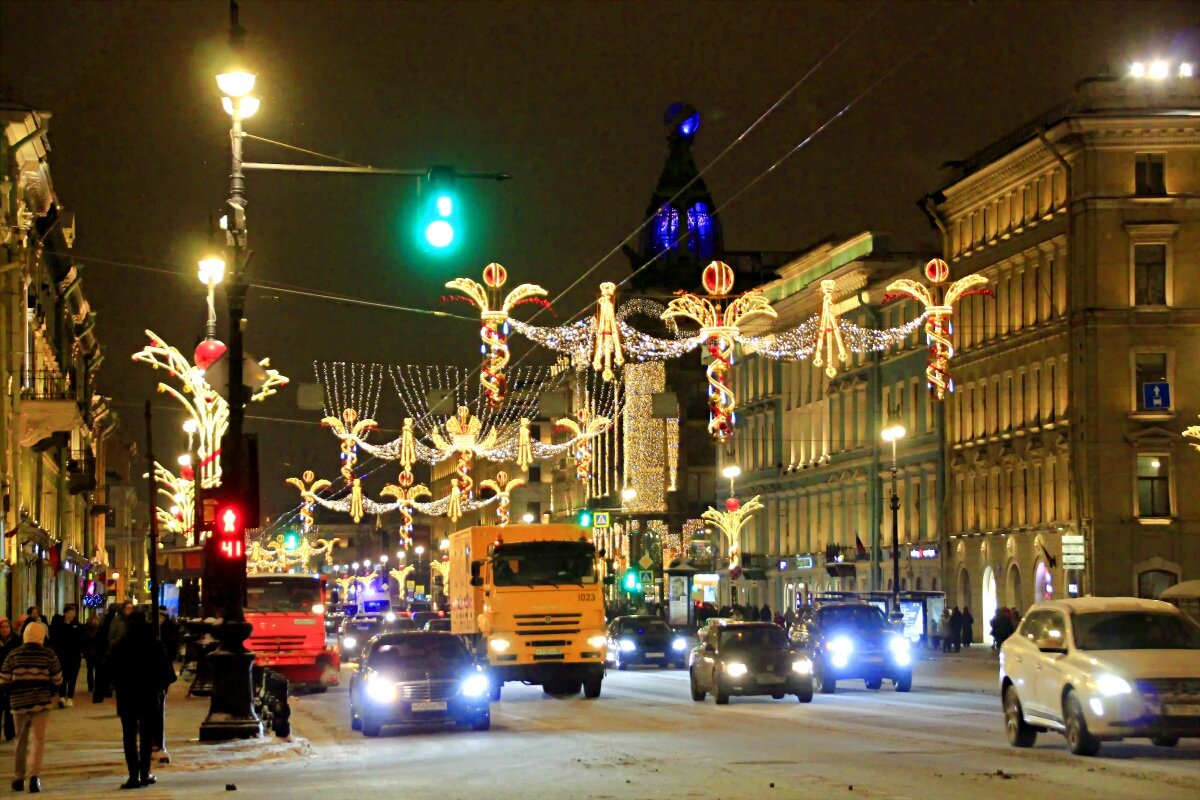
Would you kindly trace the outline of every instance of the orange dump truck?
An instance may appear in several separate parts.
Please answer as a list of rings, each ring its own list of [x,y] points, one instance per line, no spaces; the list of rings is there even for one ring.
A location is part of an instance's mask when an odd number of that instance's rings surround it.
[[[604,673],[605,628],[602,569],[593,545],[581,537],[578,526],[559,524],[535,524],[529,525],[477,526],[451,534],[449,588],[452,632],[464,638],[473,648],[479,661],[488,665],[493,684],[493,700],[499,699],[501,685],[510,680],[541,686],[550,694],[573,694],[582,688],[587,698],[599,697]]]

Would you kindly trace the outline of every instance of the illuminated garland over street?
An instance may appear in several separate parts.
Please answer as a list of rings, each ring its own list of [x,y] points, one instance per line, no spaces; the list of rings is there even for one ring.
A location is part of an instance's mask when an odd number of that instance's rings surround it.
[[[950,337],[953,332],[951,321],[953,306],[960,298],[973,294],[991,294],[990,290],[974,288],[982,286],[988,282],[987,278],[978,274],[967,275],[945,287],[941,286],[949,278],[949,268],[946,262],[940,259],[932,259],[925,266],[925,273],[932,285],[927,287],[908,279],[895,280],[885,288],[887,292],[897,294],[884,298],[885,302],[895,296],[908,296],[920,303],[925,308],[926,334],[930,352],[926,373],[928,384],[939,400],[944,399],[946,391],[954,392],[953,380],[949,371],[949,362],[954,352]]]
[[[495,494],[498,504],[496,513],[498,525],[502,527],[507,526],[510,520],[510,492],[525,485],[525,481],[519,478],[510,480],[505,471],[498,471],[493,479],[482,480],[479,485],[481,490],[490,490]]]
[[[547,293],[545,289],[535,284],[521,284],[514,289],[500,302],[499,297],[500,290],[507,281],[507,271],[499,263],[490,263],[483,270],[484,286],[468,278],[457,278],[447,283],[445,287],[463,292],[463,296],[448,298],[464,300],[479,308],[482,323],[481,327],[482,351],[487,358],[481,370],[480,381],[491,405],[500,406],[507,393],[507,380],[503,372],[510,359],[507,339],[509,314],[518,305],[533,302],[548,307],[548,303],[542,299]]]
[[[1190,426],[1183,431],[1183,436],[1196,439],[1198,442],[1192,442],[1191,445],[1198,450],[1200,450],[1200,426]]]
[[[401,518],[401,524],[400,531],[405,547],[411,546],[411,536],[414,526],[413,512],[416,501],[423,497],[432,497],[429,488],[423,484],[414,484],[414,476],[410,469],[406,467],[399,475],[397,484],[389,484],[384,486],[380,493],[386,497],[391,497],[398,501],[398,508]]]
[[[708,432],[720,442],[724,443],[732,436],[735,420],[736,398],[726,379],[726,374],[732,365],[736,338],[741,335],[740,326],[750,318],[759,315],[775,318],[777,314],[760,292],[752,290],[726,304],[734,283],[734,271],[722,262],[714,261],[705,268],[702,274],[702,284],[708,297],[685,293],[670,302],[662,315],[663,320],[674,320],[684,316],[700,324],[700,335],[713,359],[708,368],[710,418]]]
[[[316,502],[316,493],[330,487],[331,483],[326,479],[315,480],[314,472],[310,470],[305,470],[300,478],[291,477],[286,479],[286,483],[293,486],[299,490],[301,499],[300,513],[303,533],[307,535],[314,525],[314,518],[312,512]]]
[[[308,571],[314,558],[327,565],[331,563],[333,549],[341,539],[335,538],[328,540],[321,538],[311,544],[306,536],[302,536],[298,545],[290,550],[287,546],[284,535],[280,534],[265,543],[255,541],[250,543],[250,548],[247,554],[247,569],[250,574],[273,574],[284,573],[295,570]]]

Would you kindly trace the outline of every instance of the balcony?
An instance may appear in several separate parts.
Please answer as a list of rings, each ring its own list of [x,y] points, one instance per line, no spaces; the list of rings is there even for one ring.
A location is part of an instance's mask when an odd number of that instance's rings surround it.
[[[96,463],[94,455],[89,451],[81,454],[72,454],[72,458],[68,462],[68,489],[71,496],[87,492],[93,491],[97,488],[96,469]]]
[[[19,432],[21,445],[28,447],[56,433],[69,432],[82,426],[83,422],[76,396],[76,390],[65,376],[54,372],[37,371],[32,373],[26,385],[21,388],[22,397]]]

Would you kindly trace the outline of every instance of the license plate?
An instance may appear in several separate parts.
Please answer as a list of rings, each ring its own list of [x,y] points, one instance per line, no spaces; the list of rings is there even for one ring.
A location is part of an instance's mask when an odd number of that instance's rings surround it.
[[[665,652],[648,652],[645,657],[652,658],[661,658],[665,657]]]
[[[538,648],[534,651],[536,656],[542,656],[559,655],[563,654],[562,648]]]
[[[445,711],[448,707],[446,701],[427,701],[423,702],[412,702],[412,710],[416,712]]]
[[[1200,716],[1200,705],[1189,705],[1169,704],[1163,706],[1163,713],[1168,716],[1173,716],[1196,717]]]
[[[761,676],[757,678],[759,683],[766,684],[781,684],[785,682],[785,678],[778,676]]]
[[[309,626],[316,625],[316,620],[312,618],[302,618],[294,620],[294,624],[298,626]]]

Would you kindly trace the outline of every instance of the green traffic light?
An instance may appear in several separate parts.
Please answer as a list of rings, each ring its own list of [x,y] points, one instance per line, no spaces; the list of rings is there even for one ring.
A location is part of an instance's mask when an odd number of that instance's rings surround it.
[[[423,187],[417,227],[419,245],[428,253],[438,255],[447,254],[457,248],[460,239],[459,230],[461,224],[458,212],[459,204],[454,190],[455,174],[453,167],[445,166],[435,166],[429,172]]]
[[[631,570],[627,572],[623,582],[625,590],[632,592],[638,590],[638,576]]]
[[[284,541],[285,550],[290,551],[296,550],[299,545],[299,535],[295,532],[289,532],[285,534]]]
[[[579,527],[587,529],[592,527],[593,519],[591,511],[584,510],[579,513],[578,520]]]

